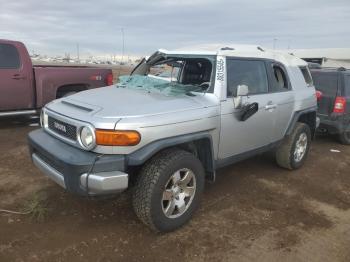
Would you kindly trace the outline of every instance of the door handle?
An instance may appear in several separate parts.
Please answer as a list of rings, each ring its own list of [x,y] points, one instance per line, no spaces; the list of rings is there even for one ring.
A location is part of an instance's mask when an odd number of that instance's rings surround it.
[[[13,75],[12,79],[17,80],[27,79],[26,78],[25,76],[18,75],[20,74],[17,74]]]
[[[275,104],[273,104],[269,102],[265,107],[265,110],[271,110],[276,109],[277,105]]]

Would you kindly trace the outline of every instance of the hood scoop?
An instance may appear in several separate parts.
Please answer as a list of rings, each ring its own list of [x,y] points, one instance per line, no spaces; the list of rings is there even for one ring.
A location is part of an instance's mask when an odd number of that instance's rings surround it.
[[[78,104],[63,100],[62,103],[76,108],[79,109],[80,109],[86,112],[91,112],[94,110],[85,106],[80,105]]]
[[[71,116],[76,119],[83,119],[88,116],[91,116],[102,109],[100,106],[94,105],[82,101],[78,101],[74,98],[74,94],[70,97],[63,98],[61,99],[55,100],[48,105],[48,108],[54,111],[63,115],[70,116]]]
[[[102,107],[100,106],[89,103],[88,102],[83,100],[83,101],[78,100],[77,98],[79,98],[79,94],[77,94],[70,97],[61,100],[61,104],[64,106],[77,109],[83,113],[94,113],[102,109]]]

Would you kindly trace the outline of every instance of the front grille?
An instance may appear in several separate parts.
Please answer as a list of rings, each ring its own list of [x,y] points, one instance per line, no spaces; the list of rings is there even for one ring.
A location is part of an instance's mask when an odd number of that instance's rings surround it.
[[[48,116],[48,125],[49,129],[55,133],[74,141],[78,140],[77,139],[77,127],[75,126],[56,119],[50,116]]]

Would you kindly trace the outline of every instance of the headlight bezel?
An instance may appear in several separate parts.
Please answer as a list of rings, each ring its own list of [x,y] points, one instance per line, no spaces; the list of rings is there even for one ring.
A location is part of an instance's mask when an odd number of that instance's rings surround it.
[[[78,134],[78,141],[81,147],[86,150],[91,150],[95,148],[96,146],[96,141],[95,128],[89,125],[85,125],[81,127],[80,128]],[[86,145],[83,141],[83,139],[86,139],[82,137],[84,135],[82,134],[84,129],[89,129],[87,130],[91,133],[92,139],[92,143],[90,145]]]

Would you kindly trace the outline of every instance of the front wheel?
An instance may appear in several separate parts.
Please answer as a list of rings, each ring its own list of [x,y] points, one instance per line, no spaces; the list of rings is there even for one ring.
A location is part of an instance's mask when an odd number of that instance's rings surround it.
[[[177,149],[170,149],[161,152],[154,157],[142,168],[135,186],[133,197],[133,205],[136,215],[148,226],[154,231],[163,232],[171,231],[176,229],[189,221],[199,204],[201,194],[204,188],[204,170],[200,161],[192,153]]]
[[[304,162],[307,157],[310,147],[311,139],[311,132],[309,126],[303,123],[298,122],[295,127],[292,133],[287,137],[285,139],[282,143],[278,148],[276,152],[276,160],[278,165],[284,168],[291,169],[296,169],[302,166]]]

